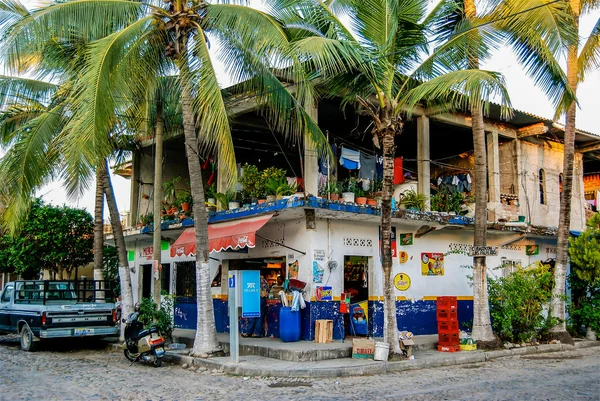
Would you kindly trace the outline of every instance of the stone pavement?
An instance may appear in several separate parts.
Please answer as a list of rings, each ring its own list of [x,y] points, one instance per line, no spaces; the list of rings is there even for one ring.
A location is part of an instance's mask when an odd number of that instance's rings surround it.
[[[305,362],[294,362],[269,358],[255,355],[241,356],[239,364],[233,363],[229,357],[194,358],[185,354],[190,350],[174,351],[168,351],[165,358],[172,363],[221,371],[231,374],[254,376],[287,377],[303,377],[307,378],[356,376],[368,374],[379,374],[411,370],[478,363],[505,357],[564,351],[573,351],[583,348],[600,346],[600,341],[578,340],[574,346],[566,344],[549,344],[504,350],[488,351],[464,351],[453,353],[438,352],[437,350],[423,350],[414,352],[415,359],[395,362],[386,362],[362,359],[344,358]],[[299,346],[308,342],[298,342]]]

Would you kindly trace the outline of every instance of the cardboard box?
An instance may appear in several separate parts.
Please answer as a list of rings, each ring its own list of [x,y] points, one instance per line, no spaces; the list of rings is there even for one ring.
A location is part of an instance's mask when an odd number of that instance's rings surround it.
[[[400,340],[400,347],[402,351],[404,351],[406,357],[409,358],[412,354],[414,343],[415,342],[411,339],[407,339],[403,340]]]
[[[353,347],[352,348],[352,358],[373,359],[374,355],[375,347],[375,343],[374,339],[354,338],[352,342]]]

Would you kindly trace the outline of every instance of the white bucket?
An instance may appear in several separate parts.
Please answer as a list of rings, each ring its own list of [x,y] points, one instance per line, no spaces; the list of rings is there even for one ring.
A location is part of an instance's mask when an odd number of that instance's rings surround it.
[[[385,342],[376,342],[375,345],[374,360],[381,361],[386,361],[388,360],[389,350],[389,344]]]
[[[342,194],[344,202],[349,203],[354,203],[355,198],[355,194],[352,192],[344,192]]]
[[[233,210],[239,208],[240,208],[240,203],[238,202],[229,202],[229,210]]]

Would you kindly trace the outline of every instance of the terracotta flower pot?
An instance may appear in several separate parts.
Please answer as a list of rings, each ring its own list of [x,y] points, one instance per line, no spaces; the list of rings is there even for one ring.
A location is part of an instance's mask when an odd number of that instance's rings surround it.
[[[170,210],[174,213],[173,214],[177,213],[179,211],[178,207],[174,206],[172,206]]]
[[[259,199],[258,202],[258,204],[262,204],[266,203],[266,199]]]
[[[186,202],[185,202],[183,203],[182,203],[181,207],[183,211],[186,211],[184,212],[190,211],[190,204]]]
[[[367,198],[365,197],[358,197],[355,199],[355,203],[361,205],[365,205],[367,202]]]
[[[334,194],[332,193],[328,196],[330,196],[330,200],[333,201],[338,201],[339,199],[339,194]]]
[[[375,199],[367,199],[367,205],[372,206],[377,206],[377,200]]]
[[[171,209],[170,209],[168,210],[167,211],[167,215],[171,216],[174,215],[175,212]]]

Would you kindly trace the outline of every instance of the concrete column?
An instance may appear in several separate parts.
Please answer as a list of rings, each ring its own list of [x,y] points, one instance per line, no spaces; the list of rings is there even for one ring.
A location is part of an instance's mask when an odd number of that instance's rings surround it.
[[[304,185],[306,193],[316,196],[318,195],[318,154],[315,148],[315,145],[311,139],[307,136],[304,137],[304,150],[303,171]],[[312,107],[307,107],[306,109],[311,118],[318,124],[318,105],[316,104]]]
[[[426,116],[417,117],[417,148],[418,170],[418,193],[424,194],[427,198],[426,207],[428,210],[430,206],[430,197],[431,193],[430,188],[430,182],[431,178],[430,173],[430,141],[429,118]]]
[[[140,197],[140,153],[137,149],[132,152],[132,173],[130,181],[131,188],[130,189],[130,225],[134,228],[139,220],[138,216]]]
[[[486,134],[487,138],[488,185],[488,210],[493,210],[495,213],[495,220],[501,217],[502,211],[502,205],[500,199],[500,170],[499,153],[498,132],[489,132]]]

